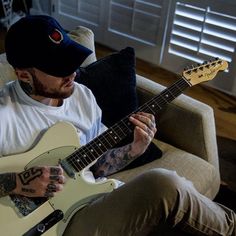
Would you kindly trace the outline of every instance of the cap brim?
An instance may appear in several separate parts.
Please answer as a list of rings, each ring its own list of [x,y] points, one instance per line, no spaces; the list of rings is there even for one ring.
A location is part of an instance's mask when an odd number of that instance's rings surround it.
[[[75,72],[84,61],[93,51],[72,40],[70,40],[70,42],[60,47],[55,48],[51,48],[48,52],[47,60],[44,61],[42,57],[40,61],[40,62],[37,63],[37,67],[36,68],[50,75],[58,77],[64,77],[70,75]],[[46,62],[50,61],[50,64],[46,63]]]

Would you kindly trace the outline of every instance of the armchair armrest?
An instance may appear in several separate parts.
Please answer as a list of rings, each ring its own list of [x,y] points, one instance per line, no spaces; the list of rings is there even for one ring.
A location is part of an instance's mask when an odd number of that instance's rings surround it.
[[[209,106],[192,98],[182,94],[171,103],[164,107],[158,114],[157,133],[157,138],[176,147],[198,156],[210,163],[219,171],[218,155],[214,116],[213,109]],[[140,105],[149,100],[154,96],[158,94],[165,89],[165,87],[153,81],[147,79],[141,76],[137,75],[137,91]]]

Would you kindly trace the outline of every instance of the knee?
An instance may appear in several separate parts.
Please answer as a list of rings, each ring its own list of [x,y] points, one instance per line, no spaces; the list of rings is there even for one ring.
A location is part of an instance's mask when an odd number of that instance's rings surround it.
[[[153,169],[147,172],[142,175],[143,184],[149,188],[149,192],[155,200],[160,201],[167,201],[172,203],[176,202],[178,198],[180,193],[187,191],[188,187],[192,187],[192,183],[184,178],[179,176],[175,171],[171,171],[166,169],[158,168],[157,169]]]

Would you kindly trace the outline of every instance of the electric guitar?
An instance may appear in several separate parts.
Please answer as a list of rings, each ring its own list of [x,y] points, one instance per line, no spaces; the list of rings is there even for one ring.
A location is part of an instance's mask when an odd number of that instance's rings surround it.
[[[69,221],[75,212],[82,208],[98,197],[110,192],[118,186],[116,181],[112,179],[106,179],[93,183],[88,180],[85,175],[89,169],[104,152],[113,147],[126,137],[133,132],[134,127],[129,121],[129,115],[104,132],[86,145],[81,147],[79,143],[76,131],[73,125],[65,122],[61,122],[57,123],[48,130],[34,148],[24,153],[0,158],[0,173],[9,172],[21,172],[35,166],[50,165],[56,165],[60,164],[64,170],[67,181],[62,191],[57,193],[54,197],[48,198],[31,198],[15,195],[11,195],[0,198],[0,225],[1,231],[6,236],[15,236],[22,235],[26,236],[35,235],[42,235],[55,236],[62,235]],[[155,115],[163,106],[169,103],[182,93],[184,89],[199,83],[211,80],[215,77],[218,72],[225,70],[228,66],[228,62],[218,59],[204,63],[190,69],[186,69],[179,80],[133,112],[142,111],[151,113]]]

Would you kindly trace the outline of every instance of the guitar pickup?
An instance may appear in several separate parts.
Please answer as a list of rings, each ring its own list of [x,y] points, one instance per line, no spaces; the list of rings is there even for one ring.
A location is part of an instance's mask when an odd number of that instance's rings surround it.
[[[60,160],[59,163],[66,173],[70,178],[76,179],[76,175],[72,168],[71,169],[71,165],[70,167],[65,160]]]

